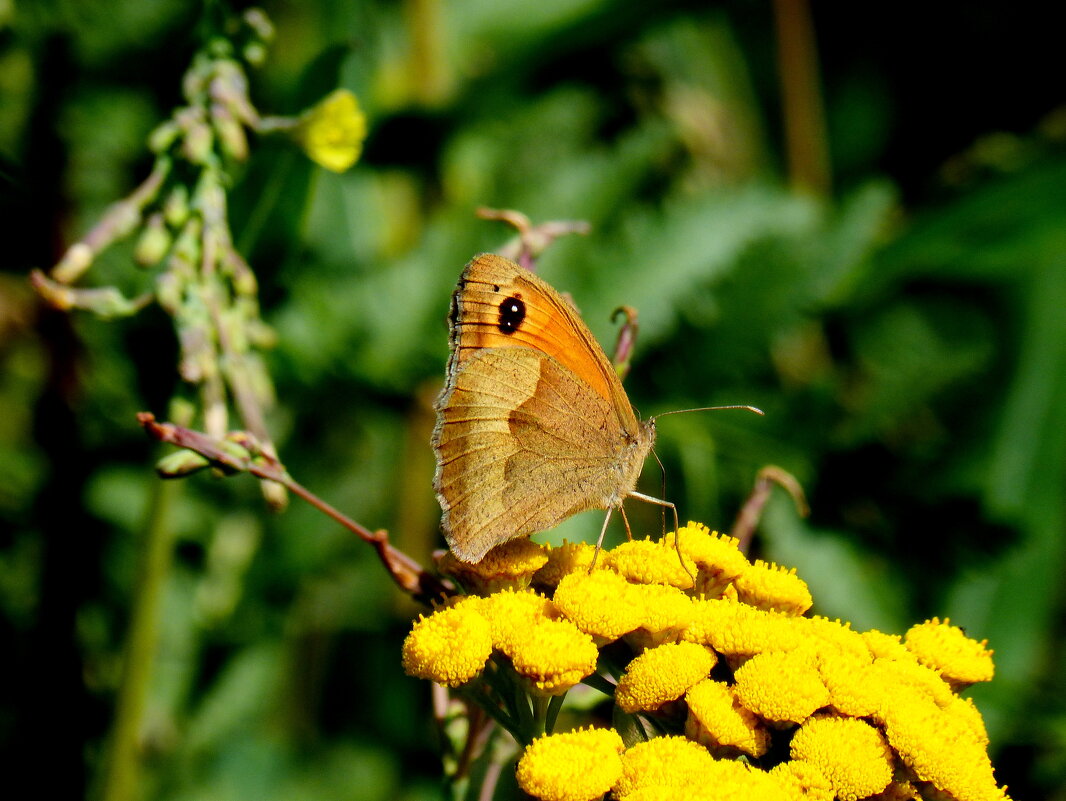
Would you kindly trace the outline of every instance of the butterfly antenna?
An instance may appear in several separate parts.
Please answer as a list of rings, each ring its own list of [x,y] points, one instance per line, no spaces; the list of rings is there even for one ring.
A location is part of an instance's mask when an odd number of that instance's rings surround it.
[[[662,417],[675,414],[705,411],[730,410],[744,410],[749,411],[761,416],[766,415],[762,410],[754,406],[740,404],[742,405],[730,405],[702,407],[678,410],[667,411],[654,416],[650,419],[656,420]]]

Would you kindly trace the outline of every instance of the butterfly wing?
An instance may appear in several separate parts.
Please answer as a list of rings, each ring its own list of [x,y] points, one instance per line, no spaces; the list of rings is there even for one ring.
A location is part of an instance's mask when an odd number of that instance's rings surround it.
[[[639,424],[615,371],[597,342],[574,308],[548,284],[528,270],[496,254],[482,254],[471,261],[464,270],[454,295],[450,320],[451,352],[448,368],[448,380],[452,380],[468,359],[484,348],[528,348],[556,359],[613,408],[619,424],[628,433],[637,434]]]
[[[568,516],[587,509],[614,506],[634,486],[652,439],[641,428],[635,438],[620,431],[612,405],[558,360],[528,347],[487,348],[468,355],[438,403],[439,418],[432,440],[439,459],[434,484],[444,512],[442,525],[451,550],[463,561],[478,562],[490,548],[512,539],[552,527]]]

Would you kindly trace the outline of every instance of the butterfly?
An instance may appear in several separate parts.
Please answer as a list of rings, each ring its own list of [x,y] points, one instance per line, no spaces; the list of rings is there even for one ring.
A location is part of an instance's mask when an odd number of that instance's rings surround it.
[[[437,420],[431,440],[437,458],[434,487],[443,511],[442,529],[451,550],[459,560],[476,564],[496,545],[552,527],[576,513],[592,509],[607,509],[600,542],[614,509],[621,510],[624,498],[633,497],[672,508],[673,504],[635,492],[635,486],[655,438],[655,420],[639,420],[610,361],[572,305],[539,276],[496,254],[481,254],[465,267],[452,298],[450,318],[450,351],[445,386],[436,404]]]

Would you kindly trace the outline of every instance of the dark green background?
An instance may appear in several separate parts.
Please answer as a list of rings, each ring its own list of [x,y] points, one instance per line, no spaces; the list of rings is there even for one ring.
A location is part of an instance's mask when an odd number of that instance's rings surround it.
[[[1066,125],[1059,27],[1030,8],[1000,3],[816,4],[814,18],[832,183],[825,197],[789,189],[773,5],[759,2],[685,3],[460,0],[395,2],[267,2],[279,34],[264,68],[252,76],[252,94],[262,113],[296,113],[338,84],[356,91],[370,119],[364,159],[344,176],[322,173],[282,140],[260,141],[230,197],[234,235],[260,277],[265,314],[281,338],[268,358],[280,400],[270,422],[286,465],[299,480],[368,526],[388,528],[399,545],[423,562],[440,544],[428,436],[446,354],[447,297],[464,262],[510,236],[503,226],[474,218],[477,205],[517,208],[535,219],[586,218],[594,233],[561,241],[542,258],[542,275],[573,297],[602,343],[614,342],[608,313],[622,303],[638,307],[642,325],[628,391],[642,414],[710,404],[755,403],[767,417],[728,412],[671,417],[659,424],[659,447],[681,515],[727,530],[759,467],[772,462],[792,472],[809,492],[813,513],[804,521],[775,496],[756,539],[755,554],[796,567],[813,589],[817,612],[895,633],[929,616],[947,616],[996,650],[996,681],[973,692],[990,728],[998,777],[1016,798],[1065,798],[1066,758],[1062,615],[1066,470]],[[151,167],[144,136],[180,103],[180,78],[204,31],[196,2],[0,1],[0,219],[4,229],[0,300],[0,742],[10,784],[25,770],[43,797],[81,797],[100,775],[157,451],[134,424],[138,409],[163,415],[178,386],[173,331],[157,308],[116,324],[42,311],[26,285],[28,269],[48,266]],[[417,608],[389,583],[368,548],[299,502],[277,517],[264,511],[254,480],[197,478],[182,485],[169,522],[178,535],[147,729],[150,754],[146,799],[419,799],[437,796],[440,771],[425,684],[401,675],[398,646]],[[89,284],[148,285],[120,246],[89,273]],[[565,536],[592,538],[602,518],[592,513],[565,524]],[[640,531],[658,531],[657,512],[632,508]],[[658,494],[658,470],[650,465],[642,489]],[[221,558],[245,548],[249,564]]]

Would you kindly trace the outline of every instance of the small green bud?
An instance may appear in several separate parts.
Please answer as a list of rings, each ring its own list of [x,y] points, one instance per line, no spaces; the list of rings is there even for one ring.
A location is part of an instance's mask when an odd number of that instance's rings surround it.
[[[173,241],[171,234],[167,228],[161,212],[156,212],[150,216],[143,228],[134,250],[134,257],[138,264],[145,266],[151,266],[161,261],[166,255]]]
[[[193,451],[183,449],[161,458],[156,464],[156,472],[163,478],[178,478],[190,475],[210,466],[212,462],[204,456]]]

